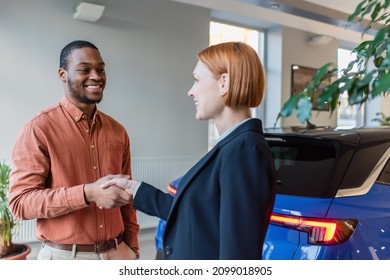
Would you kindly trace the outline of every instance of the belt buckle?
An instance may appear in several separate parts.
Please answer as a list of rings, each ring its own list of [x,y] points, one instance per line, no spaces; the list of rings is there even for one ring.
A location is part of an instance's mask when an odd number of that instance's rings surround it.
[[[98,253],[106,250],[110,249],[109,246],[108,242],[102,242],[94,244],[94,251]]]

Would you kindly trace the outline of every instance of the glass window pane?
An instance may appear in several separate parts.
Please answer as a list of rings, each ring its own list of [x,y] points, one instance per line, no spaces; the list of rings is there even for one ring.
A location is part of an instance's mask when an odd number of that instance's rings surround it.
[[[274,158],[277,176],[277,193],[280,194],[301,196],[308,197],[321,197],[329,193],[329,189],[333,187],[330,183],[336,156],[336,152],[333,146],[329,142],[315,141],[310,142],[306,141],[292,143],[290,140],[284,143],[268,141]]]
[[[348,96],[347,92],[340,95],[339,104],[337,114],[337,126],[340,128],[347,128],[360,127],[364,125],[364,107],[357,105],[352,106],[348,104]],[[356,55],[350,50],[339,48],[338,51],[338,69],[343,69],[347,68],[349,62],[355,59]],[[340,71],[338,75],[341,75]]]

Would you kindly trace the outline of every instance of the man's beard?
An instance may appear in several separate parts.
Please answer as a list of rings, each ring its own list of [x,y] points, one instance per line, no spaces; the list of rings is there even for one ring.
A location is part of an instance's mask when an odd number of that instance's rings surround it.
[[[67,85],[69,90],[76,99],[77,97],[77,99],[85,104],[99,104],[101,100],[98,101],[89,99],[86,95],[82,95],[80,94],[74,89],[73,84],[70,80],[68,80]]]

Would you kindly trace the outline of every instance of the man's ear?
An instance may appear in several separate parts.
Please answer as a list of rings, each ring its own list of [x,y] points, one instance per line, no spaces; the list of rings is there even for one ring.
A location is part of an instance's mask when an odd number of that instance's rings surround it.
[[[67,74],[66,70],[62,69],[64,68],[59,68],[58,71],[58,75],[61,80],[61,81],[66,82],[67,78]]]
[[[220,92],[221,96],[224,96],[227,92],[228,94],[230,82],[230,78],[228,73],[223,73],[220,78],[219,83],[220,81]]]

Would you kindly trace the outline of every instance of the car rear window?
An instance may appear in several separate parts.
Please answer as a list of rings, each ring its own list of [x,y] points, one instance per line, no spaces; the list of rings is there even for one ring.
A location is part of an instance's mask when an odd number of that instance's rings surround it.
[[[275,137],[266,137],[274,157],[277,176],[277,193],[280,194],[300,196],[311,197],[330,197],[336,192],[331,190],[337,188],[332,180],[334,167],[336,159],[336,150],[331,141],[315,138],[309,139],[294,137],[285,137],[281,138]]]

